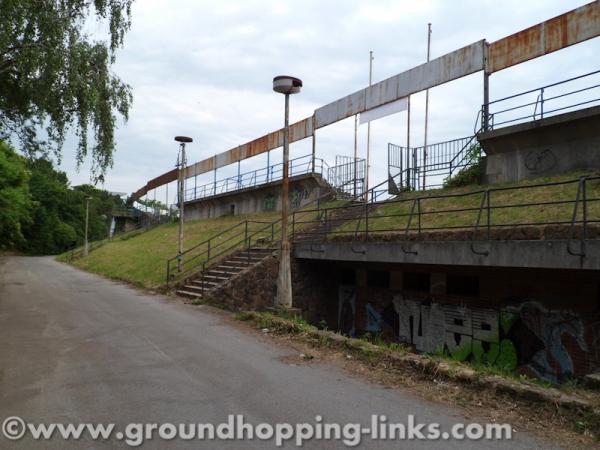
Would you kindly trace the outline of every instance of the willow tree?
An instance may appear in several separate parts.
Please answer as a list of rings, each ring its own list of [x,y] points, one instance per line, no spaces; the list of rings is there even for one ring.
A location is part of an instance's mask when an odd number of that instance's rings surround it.
[[[131,0],[0,0],[0,139],[12,138],[20,141],[22,150],[30,155],[54,154],[59,161],[66,134],[71,131],[77,136],[78,144],[76,155],[78,167],[90,154],[92,163],[92,176],[97,180],[102,180],[107,169],[112,166],[115,145],[114,134],[118,114],[127,120],[132,97],[130,87],[111,71],[116,52],[123,44],[123,39],[130,26]],[[95,30],[93,38],[85,29]],[[106,31],[98,35],[100,28]]]

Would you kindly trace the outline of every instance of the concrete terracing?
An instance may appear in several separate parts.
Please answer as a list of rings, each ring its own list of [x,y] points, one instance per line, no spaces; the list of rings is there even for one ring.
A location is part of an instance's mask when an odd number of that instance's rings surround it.
[[[252,214],[269,211],[281,211],[281,179],[273,182],[216,195],[186,202],[185,207],[185,220],[201,219],[240,214]],[[333,188],[317,172],[290,177],[289,184],[290,209],[298,209],[318,199],[329,191],[333,192]]]
[[[580,169],[600,169],[600,105],[543,119],[484,132],[477,136],[487,156],[485,172],[486,183],[492,183],[516,181],[537,176],[558,174]]]

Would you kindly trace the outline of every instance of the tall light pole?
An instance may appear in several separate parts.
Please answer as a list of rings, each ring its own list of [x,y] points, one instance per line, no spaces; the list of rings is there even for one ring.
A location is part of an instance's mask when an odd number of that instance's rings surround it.
[[[366,158],[365,189],[364,187],[365,193],[365,202],[369,202],[368,196],[369,186],[370,157],[370,130],[371,120],[367,124],[367,149]],[[372,76],[373,62],[374,58],[373,55],[373,51],[369,51],[369,88],[372,84]]]
[[[89,252],[88,232],[89,224],[89,201],[93,198],[91,197],[86,197],[86,212],[85,221],[84,242],[84,256],[88,256]]]
[[[177,136],[173,139],[180,144],[180,154],[178,158],[179,174],[178,180],[179,214],[179,228],[178,251],[178,270],[181,270],[183,249],[184,231],[184,197],[185,171],[186,163],[185,144],[193,142],[192,138],[185,136]]]
[[[281,200],[282,204],[281,247],[280,254],[279,271],[277,283],[277,295],[275,301],[275,306],[279,308],[288,309],[292,307],[291,265],[290,260],[290,246],[287,234],[288,216],[288,211],[289,175],[288,171],[289,151],[289,95],[300,92],[302,85],[302,81],[297,78],[289,76],[276,76],[273,80],[273,91],[285,94],[285,109],[284,128],[283,151],[283,167],[282,196]]]
[[[426,171],[428,151],[427,147],[428,143],[428,124],[429,102],[429,89],[426,90],[425,109],[425,121],[424,136],[424,140],[423,167],[423,184],[422,189],[425,190],[426,188]],[[431,23],[428,23],[428,28],[427,51],[427,62],[431,61],[430,60],[431,36],[432,31],[431,27]]]

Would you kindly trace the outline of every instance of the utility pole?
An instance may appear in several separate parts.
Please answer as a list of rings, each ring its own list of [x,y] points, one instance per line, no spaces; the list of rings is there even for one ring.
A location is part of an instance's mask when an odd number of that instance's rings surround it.
[[[86,212],[85,221],[84,242],[84,256],[88,256],[89,252],[88,232],[89,226],[89,201],[93,198],[89,197],[86,197]]]
[[[411,108],[411,100],[409,94],[407,101],[407,132],[406,155],[406,186],[409,191],[411,187],[411,179],[410,158],[410,130]]]
[[[356,201],[357,198],[357,183],[358,169],[357,165],[358,157],[358,113],[354,117],[354,165],[353,163],[354,173],[353,196]]]
[[[425,110],[425,121],[424,142],[423,165],[423,184],[422,189],[425,190],[426,188],[426,174],[427,156],[428,148],[427,150],[428,127],[428,120],[429,98],[429,89],[426,89]],[[431,23],[428,23],[427,53],[427,62],[431,61],[430,60],[430,56],[431,34]]]
[[[178,201],[179,199],[179,227],[178,250],[178,269],[180,272],[183,258],[184,228],[184,200],[185,191],[184,187],[185,183],[185,171],[186,163],[185,144],[193,142],[192,138],[184,136],[177,136],[173,139],[180,144],[180,153],[178,158],[179,172]]]
[[[365,185],[365,202],[368,202],[369,182],[370,160],[370,133],[371,121],[369,121],[367,125],[367,149],[366,162]],[[372,69],[374,57],[373,56],[373,51],[369,51],[369,88],[372,84]]]
[[[273,89],[274,91],[285,95],[284,128],[283,151],[283,171],[281,207],[282,212],[281,239],[281,245],[278,277],[277,282],[277,295],[275,301],[275,307],[283,309],[290,309],[292,304],[291,266],[290,257],[290,245],[287,233],[288,224],[289,190],[289,170],[288,166],[289,158],[289,95],[300,92],[302,85],[302,81],[297,78],[289,76],[276,76],[273,80]]]

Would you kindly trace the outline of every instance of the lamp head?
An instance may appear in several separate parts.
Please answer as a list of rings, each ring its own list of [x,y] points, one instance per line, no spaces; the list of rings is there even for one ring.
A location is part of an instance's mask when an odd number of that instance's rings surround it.
[[[290,76],[285,75],[282,75],[274,77],[273,82],[273,90],[280,93],[285,94],[292,94],[299,93],[303,85],[302,81],[298,78]]]
[[[193,142],[193,139],[191,137],[183,136],[177,136],[173,139],[176,141],[182,143],[189,143]]]

